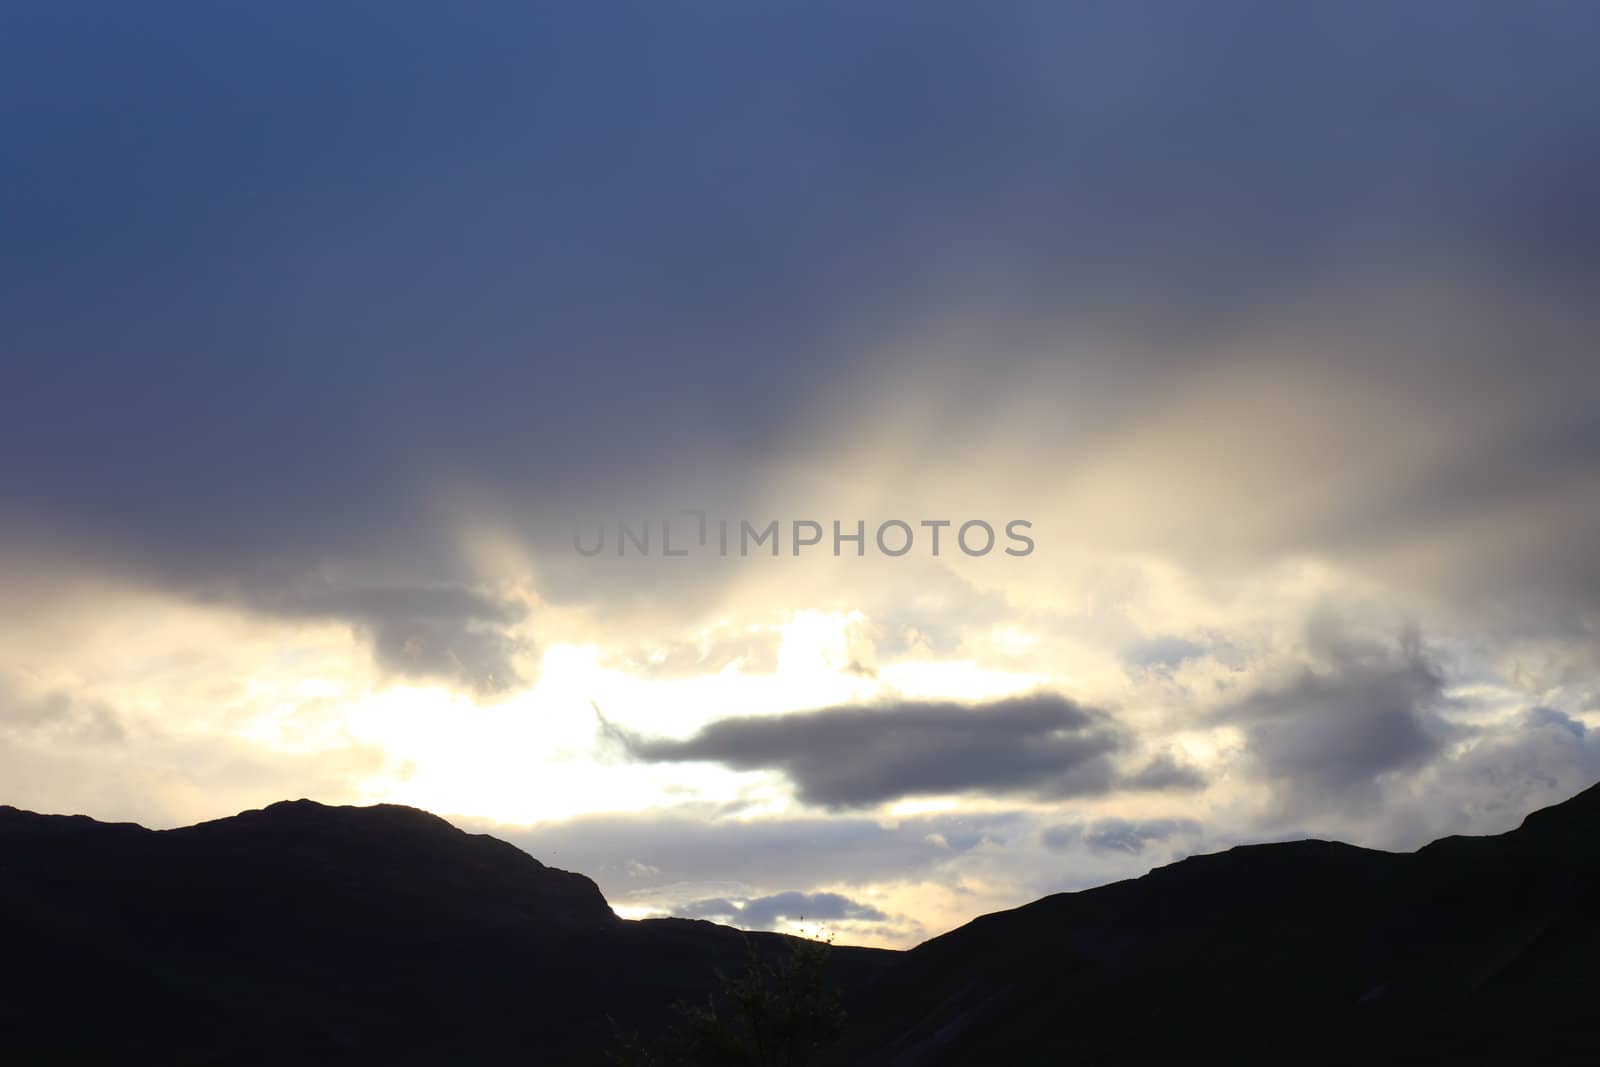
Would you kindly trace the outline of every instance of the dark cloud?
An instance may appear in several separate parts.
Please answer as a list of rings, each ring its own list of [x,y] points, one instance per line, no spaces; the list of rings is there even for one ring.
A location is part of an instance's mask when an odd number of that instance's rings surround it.
[[[1041,841],[1049,849],[1063,852],[1083,846],[1095,851],[1139,854],[1149,842],[1164,842],[1175,836],[1199,837],[1201,825],[1193,820],[1178,818],[1136,820],[1112,818],[1085,824],[1072,824],[1050,827],[1041,834]]]
[[[774,769],[785,773],[803,801],[831,808],[868,806],[906,797],[983,791],[1061,797],[1108,793],[1119,784],[1110,756],[1124,748],[1126,736],[1106,714],[1054,695],[1038,694],[973,705],[945,702],[904,702],[870,706],[845,706],[804,713],[721,719],[686,740],[646,739],[619,730],[602,719],[602,725],[637,760],[653,762],[715,762],[737,770]]]
[[[1201,770],[1174,753],[1164,752],[1151,759],[1147,764],[1122,779],[1123,788],[1136,790],[1167,791],[1201,790],[1207,786],[1207,778]]]
[[[850,920],[881,922],[889,917],[877,908],[855,901],[838,893],[786,891],[781,893],[748,899],[709,898],[690,902],[675,909],[675,914],[683,917],[712,919],[755,930],[775,929],[781,920],[797,921]]]
[[[271,583],[258,581],[247,584],[235,582],[202,590],[202,598],[241,603],[257,611],[289,618],[346,620],[370,640],[376,661],[387,673],[401,678],[446,680],[487,696],[525,683],[513,663],[513,655],[533,651],[512,632],[528,613],[525,605],[462,586],[424,585],[355,585],[316,574]]]
[[[1359,639],[1346,632],[1335,618],[1321,614],[1308,629],[1307,661],[1285,681],[1265,687],[1231,706],[1222,714],[1243,729],[1254,770],[1279,785],[1281,794],[1301,806],[1371,807],[1382,802],[1385,776],[1419,770],[1440,756],[1460,731],[1439,713],[1445,702],[1443,673],[1413,632],[1391,645]]]
[[[1540,706],[1529,709],[1524,715],[1523,723],[1529,730],[1537,730],[1545,728],[1553,728],[1566,732],[1579,742],[1585,741],[1588,737],[1588,729],[1586,725],[1558,709]]]

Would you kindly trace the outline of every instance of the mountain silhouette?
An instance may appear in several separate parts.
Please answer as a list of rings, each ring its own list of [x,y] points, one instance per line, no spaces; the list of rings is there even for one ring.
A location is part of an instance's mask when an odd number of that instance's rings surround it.
[[[461,831],[434,815],[402,806],[329,807],[301,799],[182,829],[161,831],[0,807],[0,922],[7,990],[0,1002],[0,1057],[14,1063],[309,1064],[601,1063],[614,1029],[649,1031],[666,1023],[675,1000],[703,1000],[717,985],[717,971],[735,972],[747,961],[746,935],[730,928],[688,919],[621,920],[588,877],[547,867],[505,841]],[[845,989],[858,989],[896,955],[885,950],[850,948],[833,953],[834,979]],[[774,934],[750,934],[760,951],[775,955],[789,939]]]
[[[1167,1064],[1198,1055],[1207,1062],[1557,1063],[1594,1062],[1591,1014],[1600,984],[1600,785],[1560,805],[1534,813],[1517,830],[1494,837],[1448,837],[1406,855],[1317,840],[1245,846],[1179,861],[1134,880],[1047,897],[1014,910],[985,916],[907,952],[856,1006],[857,1027],[840,1061],[911,1065],[993,1063]]]
[[[399,806],[329,807],[303,800],[166,832],[0,807],[0,919],[6,987],[0,1001],[0,1055],[16,1063],[219,1063],[548,1064],[604,1062],[613,1026],[646,1033],[662,1028],[679,998],[701,1001],[746,960],[746,934],[703,921],[618,919],[589,878],[548,867],[502,840],[463,832],[436,816]],[[1231,1062],[1591,1062],[1588,1012],[1600,987],[1600,786],[1494,837],[1451,837],[1405,855],[1322,841],[1254,845],[1182,860],[1141,877],[985,916],[907,952],[835,947],[830,976],[845,996],[850,1022],[832,1057],[837,1064],[995,1064]],[[775,957],[789,941],[778,934],[748,934],[758,952]]]

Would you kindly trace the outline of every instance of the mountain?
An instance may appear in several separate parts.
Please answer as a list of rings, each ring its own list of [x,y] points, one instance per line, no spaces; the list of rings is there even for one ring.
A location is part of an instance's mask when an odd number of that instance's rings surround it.
[[[0,807],[0,1054],[13,1063],[286,1064],[550,1064],[603,1062],[612,1025],[649,1034],[667,1021],[674,1000],[701,1000],[745,960],[745,934],[702,921],[618,919],[589,878],[547,867],[510,845],[408,807],[335,808],[300,800],[165,832]],[[851,1020],[834,1057],[836,1063],[917,1065],[1351,1062],[1563,1063],[1593,1060],[1587,1015],[1600,989],[1600,786],[1494,837],[1448,838],[1406,855],[1319,841],[1258,845],[1183,860],[1134,879],[987,915],[905,953],[835,948],[830,979],[845,993]],[[757,951],[776,956],[788,939],[755,933]]]
[[[744,934],[699,920],[619,920],[589,878],[547,867],[505,841],[463,832],[436,816],[401,806],[329,807],[301,799],[182,829],[164,831],[0,808],[0,961],[6,989],[0,999],[0,1058],[17,1063],[283,1064],[288,1063],[595,1063],[612,1038],[611,1019],[627,1030],[656,1030],[679,998],[702,1000],[717,984],[716,970],[736,972],[747,962]],[[835,982],[847,989],[860,988],[896,954],[872,949],[843,949],[831,960]],[[788,939],[755,933],[758,949],[775,955]]]
[[[1563,804],[1533,814],[1515,831],[1494,837],[1450,837],[1410,854],[1383,853],[1320,840],[1249,846],[1179,861],[1138,879],[1046,898],[1011,911],[987,915],[907,952],[861,1000],[841,1062],[910,1065],[994,1063],[1165,1064],[1187,1059],[1235,1063],[1371,1062],[1540,1063],[1593,1062],[1595,1037],[1590,1014],[1600,992],[1600,789],[1599,785]]]

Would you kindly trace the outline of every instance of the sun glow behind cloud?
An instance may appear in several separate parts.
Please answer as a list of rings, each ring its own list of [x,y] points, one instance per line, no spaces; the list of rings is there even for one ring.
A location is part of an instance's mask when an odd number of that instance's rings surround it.
[[[361,786],[364,797],[521,825],[600,812],[635,811],[688,802],[736,804],[746,812],[783,810],[791,806],[784,783],[770,773],[735,773],[711,764],[639,765],[608,752],[595,709],[620,726],[651,736],[683,736],[725,717],[803,711],[897,695],[974,701],[1028,691],[1043,681],[1041,675],[987,670],[969,661],[890,663],[870,676],[852,656],[853,632],[865,619],[860,613],[797,612],[779,631],[775,671],[747,674],[734,663],[716,673],[684,677],[643,677],[607,663],[606,650],[596,645],[551,645],[543,652],[537,685],[504,700],[485,704],[440,686],[393,685],[348,702],[341,716],[351,736],[380,749],[388,758],[386,770]],[[275,709],[250,727],[252,738],[268,742],[279,713]],[[315,690],[328,699],[334,690],[318,686]]]

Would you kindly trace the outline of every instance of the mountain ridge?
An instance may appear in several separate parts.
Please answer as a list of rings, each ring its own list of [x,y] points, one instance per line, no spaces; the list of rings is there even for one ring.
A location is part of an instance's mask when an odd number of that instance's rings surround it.
[[[163,831],[0,806],[0,915],[14,973],[33,980],[0,1001],[0,1030],[12,1044],[67,1062],[150,1057],[171,1063],[272,1062],[497,1063],[536,1051],[542,1063],[599,1063],[613,1022],[643,1033],[662,1028],[676,999],[702,1000],[743,960],[747,942],[771,959],[789,940],[688,919],[622,920],[587,876],[548,866],[516,846],[406,805],[328,806],[303,798]],[[915,1066],[997,1062],[1163,1063],[1197,1051],[1224,1052],[1232,1062],[1432,1059],[1447,1054],[1472,1063],[1490,1052],[1527,1062],[1560,1062],[1600,984],[1600,785],[1527,815],[1516,829],[1493,835],[1443,837],[1412,852],[1387,852],[1321,839],[1249,844],[1182,859],[1134,879],[1053,895],[980,917],[902,953],[836,946],[833,971],[852,1016],[832,1062]],[[90,1004],[100,1025],[74,1025]]]

